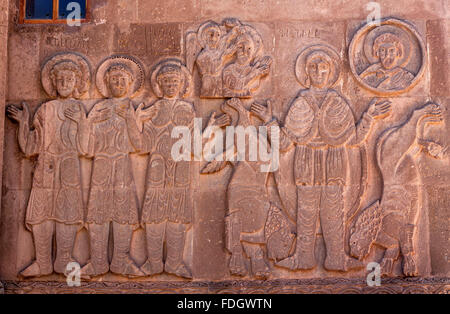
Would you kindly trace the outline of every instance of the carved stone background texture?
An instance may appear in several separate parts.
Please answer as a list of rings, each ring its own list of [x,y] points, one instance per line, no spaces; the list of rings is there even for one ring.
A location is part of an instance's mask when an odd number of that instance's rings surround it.
[[[0,279],[6,293],[103,293],[107,292],[202,293],[448,293],[449,282],[450,160],[450,101],[449,62],[450,0],[380,1],[381,24],[367,24],[367,1],[359,0],[188,0],[184,1],[122,0],[91,0],[91,21],[80,26],[19,24],[19,0],[3,0],[0,7],[0,66],[0,105],[5,115],[0,115],[2,183],[0,222]],[[196,118],[202,118],[202,129],[257,126],[279,127],[279,136],[268,136],[269,151],[279,148],[279,163],[275,172],[261,172],[262,161],[175,161],[171,155],[173,128],[186,125],[192,134]],[[68,288],[64,274],[70,261],[81,264],[82,287]],[[366,287],[367,263],[380,263],[383,286]],[[232,156],[237,147],[225,147]],[[209,145],[212,138],[204,138],[202,144]]]

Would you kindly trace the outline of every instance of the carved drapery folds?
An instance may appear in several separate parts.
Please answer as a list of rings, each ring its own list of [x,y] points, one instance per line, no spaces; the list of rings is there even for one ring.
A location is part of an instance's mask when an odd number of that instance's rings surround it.
[[[267,148],[270,152],[279,140],[279,166],[274,173],[259,171],[269,161],[227,160],[226,156],[237,156],[237,146],[224,147],[223,160],[214,159],[200,165],[201,174],[220,173],[228,164],[232,169],[228,182],[223,186],[226,196],[223,249],[230,275],[266,279],[281,274],[307,271],[318,268],[339,273],[362,270],[376,247],[383,252],[379,261],[383,275],[392,276],[399,261],[404,276],[420,276],[418,234],[424,227],[424,195],[418,161],[420,153],[435,159],[447,158],[446,148],[429,136],[428,129],[443,124],[442,107],[434,102],[421,102],[402,112],[402,123],[392,123],[392,116],[405,101],[397,95],[406,93],[418,83],[426,67],[426,51],[420,35],[409,23],[395,19],[383,19],[380,26],[364,24],[354,35],[348,48],[348,65],[337,47],[318,41],[290,53],[298,58],[292,68],[276,70],[294,72],[300,86],[291,100],[283,96],[285,112],[280,115],[272,113],[274,101],[255,101],[272,72],[272,57],[266,55],[263,38],[256,28],[231,17],[219,22],[207,21],[185,35],[185,61],[175,57],[160,59],[154,64],[144,64],[135,57],[126,55],[107,56],[97,67],[95,81],[100,99],[95,100],[91,86],[91,67],[86,57],[70,52],[58,53],[43,62],[41,73],[42,87],[51,99],[39,106],[32,118],[27,104],[8,106],[7,115],[18,124],[17,140],[24,158],[37,158],[24,224],[33,236],[35,260],[19,272],[22,277],[36,277],[65,272],[67,264],[75,260],[72,255],[77,232],[83,228],[88,231],[89,245],[85,247],[90,258],[81,269],[82,278],[88,279],[110,272],[131,278],[169,274],[188,279],[195,278],[194,261],[191,242],[196,225],[193,180],[194,161],[174,159],[172,149],[177,140],[171,136],[175,127],[186,127],[192,139],[196,116],[201,112],[192,99],[202,98],[201,104],[218,103],[210,98],[222,98],[221,117],[211,116],[208,125],[220,129],[229,126],[246,128],[263,126],[279,128],[279,138],[268,137]],[[345,72],[370,95],[364,101],[366,110],[357,118],[354,105],[341,85]],[[381,175],[381,196],[368,202],[366,188],[374,167]],[[135,261],[130,253],[134,232],[140,228],[143,232],[142,261]],[[145,168],[138,168],[145,176],[141,188],[136,188],[133,155],[146,158]],[[83,201],[81,159],[90,164],[87,199]],[[141,100],[144,89],[154,98],[141,104],[136,99]],[[323,240],[322,258],[317,255],[317,242]],[[375,142],[375,149],[367,150],[369,141]],[[138,196],[138,190],[143,192],[142,202]],[[374,135],[375,128],[384,128]],[[377,160],[370,168],[370,160]]]

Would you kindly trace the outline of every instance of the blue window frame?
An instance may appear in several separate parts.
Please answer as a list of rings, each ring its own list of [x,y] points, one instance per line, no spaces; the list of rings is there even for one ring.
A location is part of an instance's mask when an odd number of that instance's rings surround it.
[[[88,20],[89,10],[89,0],[21,0],[21,6],[20,23],[65,23],[68,16],[74,9],[73,3],[80,5],[80,16],[81,22],[85,22]]]

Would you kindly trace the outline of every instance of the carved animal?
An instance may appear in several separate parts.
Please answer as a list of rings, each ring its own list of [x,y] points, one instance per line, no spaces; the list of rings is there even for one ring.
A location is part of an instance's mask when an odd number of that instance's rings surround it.
[[[271,273],[262,246],[266,245],[268,257],[276,260],[280,260],[288,256],[294,237],[291,231],[291,227],[284,213],[271,203],[267,194],[266,185],[268,177],[268,172],[260,172],[261,162],[244,160],[232,162],[234,170],[227,189],[228,208],[226,218],[226,248],[232,254],[229,264],[230,272],[235,275],[243,276],[247,274],[246,259],[243,252],[250,258],[253,276],[265,278]],[[244,108],[240,100],[235,97],[223,105],[221,110],[233,117],[232,125],[245,127],[252,126],[250,112]],[[202,170],[202,174],[214,173],[226,167],[227,161],[214,161],[206,165]],[[237,154],[234,146],[226,148]],[[249,134],[249,140],[246,145],[251,141]]]
[[[423,148],[424,142],[422,138],[425,125],[442,121],[440,106],[428,102],[423,106],[416,108],[404,124],[388,130],[379,139],[377,145],[377,158],[384,182],[382,198],[364,210],[357,219],[354,227],[351,232],[350,241],[350,247],[351,255],[361,260],[368,255],[373,245],[378,245],[386,249],[381,264],[382,274],[387,275],[392,273],[393,264],[398,258],[401,252],[403,259],[403,271],[406,276],[418,276],[417,264],[413,241],[416,223],[419,215],[421,198],[420,177],[415,159],[415,155]]]

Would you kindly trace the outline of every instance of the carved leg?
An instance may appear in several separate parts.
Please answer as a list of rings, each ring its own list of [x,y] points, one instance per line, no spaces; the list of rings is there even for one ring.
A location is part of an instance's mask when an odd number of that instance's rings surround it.
[[[418,274],[417,263],[415,257],[415,253],[413,244],[413,240],[415,227],[414,225],[406,225],[402,231],[401,236],[400,242],[401,250],[403,257],[403,273],[407,276],[417,276]]]
[[[184,263],[183,258],[184,249],[185,245],[185,240],[186,232],[189,226],[188,224],[184,224],[168,222],[167,225],[167,231],[166,235],[167,241],[166,243],[167,247],[167,258],[164,266],[165,272],[177,275],[181,277],[192,278],[191,272],[188,268]]]
[[[392,274],[392,270],[394,262],[399,256],[399,241],[382,231],[381,230],[375,242],[374,243],[386,248],[383,259],[380,264],[381,270],[381,274],[384,276],[388,276]]]
[[[344,243],[345,239],[344,220],[344,210],[343,189],[343,185],[331,185],[323,187],[320,209],[320,220],[326,248],[326,258],[323,266],[328,270],[341,271],[346,271],[353,268],[359,268],[363,267],[363,263],[355,259],[349,257],[345,252],[345,248]]]
[[[130,277],[137,277],[145,275],[139,268],[131,258],[129,254],[130,252],[131,241],[133,229],[133,225],[121,224],[113,222],[113,228],[114,248],[112,261],[110,267],[111,272],[118,274],[124,275]]]
[[[65,274],[66,270],[68,264],[73,261],[72,252],[75,240],[77,230],[79,226],[77,225],[68,225],[61,223],[56,223],[56,259],[54,265],[54,269],[56,273]]]
[[[21,273],[22,276],[27,277],[35,277],[47,275],[53,273],[52,252],[53,241],[53,237],[55,226],[54,221],[48,220],[40,224],[33,225],[32,230],[34,240],[36,256],[36,261],[28,267],[23,271]]]
[[[316,186],[298,186],[297,189],[298,209],[297,218],[297,234],[296,247],[294,255],[278,262],[277,265],[294,270],[297,269],[311,269],[316,266],[315,249],[315,245],[320,198],[321,188]]]
[[[253,275],[258,278],[265,279],[269,277],[271,272],[270,273],[270,268],[264,257],[264,253],[260,245],[258,244],[244,242],[243,244],[246,254],[250,257],[252,270]]]
[[[147,255],[147,261],[141,266],[141,270],[148,276],[156,274],[162,273],[164,269],[163,260],[163,248],[166,229],[167,222],[162,222],[164,223],[156,224],[154,223],[145,225],[146,231]]]
[[[242,245],[240,237],[241,235],[241,226],[239,216],[239,212],[234,212],[230,214],[225,218],[226,229],[225,227],[226,235],[226,246],[227,250],[231,253],[231,257],[229,263],[229,267],[231,275],[245,276],[247,273],[244,254]]]
[[[91,258],[89,263],[84,266],[81,270],[81,274],[83,278],[90,278],[91,276],[95,276],[107,273],[109,271],[108,252],[109,222],[101,225],[91,223],[88,227],[90,240],[90,248]]]

